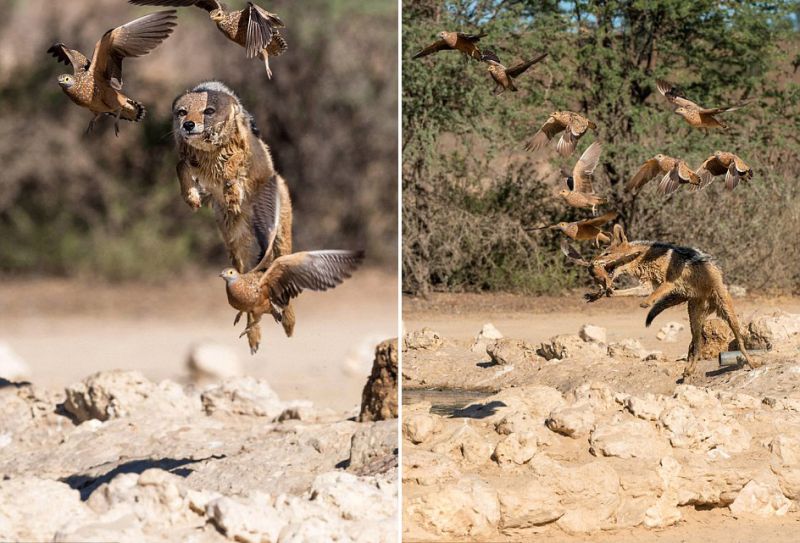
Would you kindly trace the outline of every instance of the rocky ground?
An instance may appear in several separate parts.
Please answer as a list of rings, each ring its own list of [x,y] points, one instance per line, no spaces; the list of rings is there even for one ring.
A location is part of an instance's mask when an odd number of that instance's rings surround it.
[[[449,339],[432,330],[413,330],[404,337],[403,387],[488,390],[478,401],[443,416],[431,413],[431,404],[424,401],[403,405],[403,538],[412,541],[520,541],[541,533],[549,541],[576,541],[590,534],[593,541],[635,541],[674,531],[682,534],[679,538],[658,537],[658,541],[715,540],[740,541],[737,525],[757,526],[749,535],[763,541],[792,541],[798,531],[800,490],[800,314],[758,314],[747,324],[749,347],[767,350],[757,358],[764,364],[756,370],[719,368],[715,358],[719,351],[730,349],[730,336],[719,321],[710,321],[705,332],[709,345],[697,376],[679,383],[686,362],[644,347],[636,338],[608,340],[606,329],[590,325],[536,344],[505,336],[492,326],[485,326],[473,340]],[[681,322],[665,323],[658,338],[667,345],[680,332]],[[703,517],[714,519],[715,530],[710,530]]]
[[[365,388],[361,412],[344,413],[315,408],[309,401],[282,401],[266,381],[250,377],[233,377],[206,385],[180,385],[171,381],[151,382],[135,371],[102,371],[64,389],[44,388],[25,382],[0,381],[0,541],[160,541],[213,542],[396,541],[397,515],[397,342],[385,342],[378,347],[372,375]],[[210,372],[214,362],[207,359],[201,363]]]

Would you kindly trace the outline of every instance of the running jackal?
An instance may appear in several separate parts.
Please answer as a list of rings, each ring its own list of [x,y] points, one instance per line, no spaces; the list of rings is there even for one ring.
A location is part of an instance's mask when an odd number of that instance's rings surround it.
[[[685,378],[693,374],[702,349],[702,329],[706,318],[714,312],[728,324],[733,332],[743,356],[751,368],[757,367],[746,350],[744,339],[730,296],[723,282],[722,273],[710,256],[696,249],[649,241],[628,241],[621,225],[617,224],[614,228],[611,244],[605,251],[588,263],[591,275],[600,283],[600,292],[586,297],[591,301],[612,293],[614,280],[621,275],[628,275],[643,283],[650,283],[654,291],[639,305],[645,308],[651,307],[646,319],[646,326],[650,325],[656,316],[667,308],[687,302],[692,338],[688,353],[688,364],[683,374]]]

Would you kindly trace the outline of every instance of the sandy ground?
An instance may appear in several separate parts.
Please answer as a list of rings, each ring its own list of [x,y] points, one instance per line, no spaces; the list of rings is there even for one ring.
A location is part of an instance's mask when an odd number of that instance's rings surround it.
[[[232,324],[235,311],[228,306],[222,281],[213,272],[193,274],[170,286],[134,284],[111,285],[72,280],[3,280],[0,284],[0,341],[6,341],[32,368],[31,382],[45,386],[63,386],[81,379],[94,372],[116,368],[138,370],[151,380],[186,378],[185,362],[192,345],[205,340],[231,346],[239,354],[247,374],[267,379],[282,399],[309,399],[322,408],[357,409],[376,343],[397,335],[397,281],[394,275],[378,270],[362,270],[334,290],[322,293],[303,293],[296,302],[297,324],[293,338],[285,338],[281,326],[265,318],[262,322],[262,343],[259,352],[251,357],[246,338],[237,338],[244,326],[242,321],[235,329]]]
[[[631,338],[639,339],[646,349],[662,350],[668,357],[676,359],[686,356],[691,337],[686,305],[669,309],[660,314],[648,329],[643,325],[648,310],[639,307],[640,298],[606,298],[587,305],[577,293],[566,297],[531,297],[503,294],[436,294],[427,299],[403,298],[403,321],[405,332],[428,326],[444,337],[466,341],[474,338],[485,323],[492,322],[504,336],[526,340],[534,345],[558,334],[576,334],[583,324],[592,324],[606,327],[609,341]],[[755,312],[780,310],[800,314],[800,297],[767,298],[748,296],[733,301],[741,322],[747,322]],[[655,339],[659,329],[670,321],[682,323],[685,327],[678,335],[676,343],[666,343]]]

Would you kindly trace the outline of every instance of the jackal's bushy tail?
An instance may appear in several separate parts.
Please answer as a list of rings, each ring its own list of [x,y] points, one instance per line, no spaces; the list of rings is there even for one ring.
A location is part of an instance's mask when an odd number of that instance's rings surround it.
[[[688,298],[682,295],[674,293],[671,293],[659,299],[651,308],[646,318],[646,327],[650,326],[652,322],[660,313],[669,308],[688,301]]]

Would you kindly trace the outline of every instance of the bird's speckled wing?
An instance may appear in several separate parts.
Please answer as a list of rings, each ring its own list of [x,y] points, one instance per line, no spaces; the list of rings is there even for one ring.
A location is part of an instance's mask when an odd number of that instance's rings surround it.
[[[526,71],[528,68],[544,59],[547,55],[547,52],[540,55],[525,62],[522,62],[511,67],[506,70],[506,73],[511,77],[517,77]]]
[[[649,159],[641,166],[637,172],[628,182],[625,188],[629,191],[637,191],[645,184],[655,177],[661,170],[660,166],[656,158]]]
[[[84,70],[88,69],[90,62],[83,54],[76,50],[69,49],[62,43],[55,43],[46,51],[49,53],[61,62],[67,65],[72,65],[74,71]]]
[[[592,184],[592,175],[597,166],[602,148],[601,144],[595,141],[587,148],[576,163],[573,169],[574,191],[578,192],[589,193],[594,192]]]
[[[712,155],[707,158],[695,172],[701,181],[699,188],[704,188],[710,184],[715,176],[723,175],[727,172],[727,168],[722,163],[715,155]]]
[[[149,14],[106,32],[96,44],[91,64],[94,77],[110,81],[115,80],[120,88],[122,84],[122,60],[126,57],[140,57],[150,52],[171,34],[176,23],[177,18],[175,10],[167,10]]]
[[[494,51],[486,49],[482,51],[482,55],[481,60],[485,62],[491,61],[503,65],[499,58]]]
[[[449,45],[442,39],[441,39],[429,45],[415,54],[412,58],[417,59],[434,53],[439,51],[451,49]]]
[[[678,106],[690,109],[699,110],[703,110],[699,105],[683,96],[683,93],[675,86],[669,82],[662,79],[657,79],[656,84],[658,91],[663,95],[672,103]]]
[[[148,5],[155,6],[166,6],[183,7],[196,6],[209,12],[219,9],[224,10],[225,8],[224,4],[216,0],[129,0],[129,3],[136,5],[144,6]]]
[[[260,280],[260,284],[269,289],[269,299],[278,306],[284,306],[288,304],[291,298],[298,296],[304,289],[323,291],[336,286],[351,275],[364,258],[364,251],[325,250],[321,251],[299,252],[276,259]]]
[[[551,115],[541,128],[536,132],[531,140],[526,144],[525,149],[529,151],[533,151],[545,146],[554,136],[565,129],[566,125],[562,123]]]
[[[561,249],[564,254],[569,260],[578,265],[587,267],[590,266],[590,263],[584,259],[581,255],[566,239],[562,238],[560,244]]]
[[[285,26],[282,20],[276,15],[261,8],[248,1],[248,7],[244,14],[247,18],[247,29],[245,45],[247,58],[252,58],[256,56],[266,47],[271,43],[276,29]]]
[[[620,213],[613,211],[612,212],[608,212],[598,217],[593,218],[578,222],[578,226],[591,226],[598,227],[603,225],[609,222],[616,220]]]
[[[273,246],[279,227],[281,208],[280,194],[277,177],[273,175],[267,182],[260,187],[254,197],[253,206],[253,233],[259,245],[259,262],[250,272],[266,268],[272,261]]]

